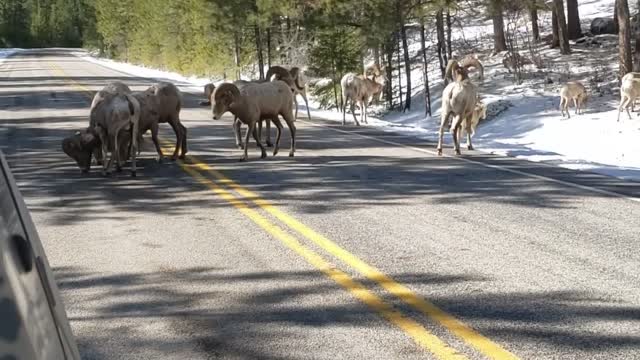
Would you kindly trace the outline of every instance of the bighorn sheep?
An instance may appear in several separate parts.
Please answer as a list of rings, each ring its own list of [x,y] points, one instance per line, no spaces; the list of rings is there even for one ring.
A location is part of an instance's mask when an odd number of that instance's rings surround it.
[[[575,113],[577,115],[582,113],[582,105],[586,102],[587,98],[587,94],[586,89],[581,83],[576,81],[572,81],[567,83],[561,87],[560,92],[560,108],[562,116],[564,117],[566,112],[568,118],[570,118],[570,113],[568,108],[570,99],[572,99],[576,108]]]
[[[470,80],[466,69],[459,65],[456,60],[450,60],[446,68],[451,68],[455,81],[445,87],[442,97],[441,122],[439,130],[439,138],[437,147],[438,155],[442,155],[442,147],[444,128],[449,121],[450,116],[454,116],[450,129],[454,142],[455,153],[460,155],[459,133],[459,129],[465,120],[469,127],[477,99],[477,91],[476,87]],[[472,149],[469,136],[468,141],[468,146]]]
[[[156,98],[157,113],[159,117],[158,123],[169,123],[176,135],[176,144],[172,159],[176,160],[177,158],[184,159],[188,151],[187,146],[187,128],[181,123],[179,115],[181,110],[182,102],[182,98],[180,90],[174,84],[167,82],[160,82],[153,85],[145,91]],[[162,156],[161,151],[158,155]],[[158,148],[157,143],[155,148]]]
[[[277,135],[273,155],[278,153],[282,129],[282,125],[277,115],[283,117],[289,128],[291,135],[291,147],[289,155],[294,157],[296,130],[293,120],[293,94],[289,85],[282,81],[274,81],[272,82],[245,84],[240,90],[237,85],[226,83],[216,88],[212,97],[211,106],[214,120],[220,119],[225,112],[229,111],[243,123],[248,125],[248,131],[245,138],[244,155],[240,160],[245,162],[248,158],[248,144],[251,133],[262,151],[261,158],[266,158],[266,151],[260,140],[256,126],[260,120],[269,118],[277,126]]]
[[[290,84],[290,80],[293,85],[292,89],[294,93],[293,100],[295,104],[295,112],[294,119],[297,119],[298,111],[297,95],[300,94],[305,102],[305,105],[307,109],[308,119],[311,120],[310,112],[306,92],[307,81],[301,69],[297,67],[293,67],[289,70],[280,66],[273,66],[268,69],[266,76],[266,80],[271,80],[275,75],[275,79],[284,81]]]
[[[383,86],[379,88],[379,90],[371,96],[368,106],[375,102],[375,104],[379,104],[382,92],[387,79],[385,73],[384,69],[377,64],[372,65],[365,68],[364,77],[362,78],[367,78],[368,80],[371,75],[371,80],[375,82],[381,83]],[[381,79],[381,81],[376,81],[376,79]]]
[[[457,64],[462,67],[468,72],[470,68],[475,68],[473,69],[479,70],[479,76],[480,80],[484,80],[484,69],[483,65],[475,54],[473,55],[470,54],[462,58]],[[445,77],[448,82],[453,81],[453,75],[452,70],[453,63],[449,62],[445,72]]]
[[[366,125],[367,122],[367,108],[370,98],[373,96],[381,93],[384,87],[384,77],[381,77],[382,82],[378,82],[378,78],[375,74],[372,80],[354,73],[347,73],[341,78],[342,98],[343,103],[342,106],[343,120],[342,124],[346,125],[346,110],[347,102],[350,102],[350,108],[356,124],[358,126],[360,125],[355,114],[355,103],[357,102],[362,112],[361,117]]]
[[[83,131],[78,131],[73,135],[63,139],[62,144],[63,151],[70,157],[75,160],[83,173],[87,173],[90,169],[92,156],[95,156],[97,164],[101,165],[103,162],[102,145],[94,131],[95,125],[100,122],[104,122],[107,115],[107,110],[112,99],[119,94],[128,94],[132,92],[126,85],[120,82],[112,82],[96,93],[91,103],[90,114],[89,127]],[[120,150],[126,148],[130,141],[127,137],[121,136],[119,146]],[[120,157],[122,160],[128,158],[127,153],[123,152]],[[113,144],[109,144],[109,151],[113,151]]]
[[[103,175],[110,173],[114,158],[114,156],[119,169],[121,166],[121,162],[118,138],[121,132],[126,132],[129,127],[131,127],[131,171],[132,177],[136,177],[136,156],[138,144],[140,106],[137,100],[131,94],[119,94],[110,99],[105,106],[105,117],[96,122],[93,130],[100,140],[102,147],[103,154],[107,154],[110,148],[109,144],[113,144],[113,149],[108,162],[103,160]]]
[[[209,83],[204,86],[204,96],[206,100],[199,103],[202,106],[209,106],[211,103],[211,96],[213,93],[215,89],[215,85],[213,83]]]
[[[620,90],[621,96],[620,104],[618,110],[617,122],[620,118],[620,113],[625,108],[630,120],[631,119],[631,115],[629,111],[629,107],[632,107],[636,99],[640,98],[640,79],[630,77],[622,82]]]

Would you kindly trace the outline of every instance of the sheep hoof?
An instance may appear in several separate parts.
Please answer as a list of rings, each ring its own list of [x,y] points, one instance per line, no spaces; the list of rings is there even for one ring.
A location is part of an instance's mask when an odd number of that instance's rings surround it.
[[[294,153],[292,152],[290,152],[289,155],[289,157],[294,157]]]
[[[243,157],[238,160],[241,162],[245,162],[249,159],[247,157]]]
[[[122,172],[122,168],[121,166],[117,166],[116,168],[116,172],[120,173]]]
[[[474,150],[474,147],[471,145],[469,145],[467,146],[468,150]]]
[[[164,163],[163,162],[163,158],[164,157],[160,156],[157,158],[157,162],[160,164]]]
[[[437,149],[437,154],[438,156],[442,156],[442,149]]]
[[[277,155],[279,150],[278,149],[274,149],[273,154],[273,156],[276,156]]]
[[[131,176],[132,177],[137,177],[137,175],[136,171],[132,171]]]
[[[237,148],[241,150],[244,150],[244,146],[241,144],[236,144]]]
[[[184,160],[186,158],[186,154],[183,154],[179,156],[180,161],[181,160]]]
[[[461,155],[461,151],[458,149],[456,149],[455,152],[456,155]]]
[[[272,144],[269,140],[267,143],[266,141],[266,146],[269,147],[273,147],[273,142]]]
[[[266,151],[262,151],[261,158],[262,159],[266,158],[267,156],[267,155]]]
[[[179,158],[178,157],[177,155],[173,155],[171,158],[171,161],[175,161]]]

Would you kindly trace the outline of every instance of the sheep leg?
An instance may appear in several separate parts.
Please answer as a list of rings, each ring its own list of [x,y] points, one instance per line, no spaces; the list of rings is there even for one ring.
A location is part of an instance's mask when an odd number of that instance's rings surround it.
[[[565,115],[564,113],[565,107],[564,108],[565,98],[563,97],[561,97],[560,104],[560,109],[563,119]]]
[[[342,107],[343,119],[342,124],[343,126],[346,125],[346,98],[343,93],[342,100]]]
[[[111,160],[109,160],[105,159],[109,156],[108,147],[108,140],[107,136],[102,128],[102,127],[97,126],[96,129],[99,139],[100,137],[103,158],[102,159],[102,175],[107,177],[108,173],[108,168],[109,170]]]
[[[306,110],[307,108],[308,119],[311,120],[310,110],[309,107],[308,100],[305,93],[300,93],[300,94],[305,102]]]
[[[267,157],[266,151],[260,140],[260,137],[257,128],[254,127],[252,134],[257,144],[261,150],[261,158],[263,159]]]
[[[368,100],[366,97],[361,103],[362,114],[361,115],[361,119],[365,119],[362,121],[366,124],[368,124],[367,106]]]
[[[355,112],[355,101],[351,101],[350,106],[351,111],[355,122],[357,126],[360,126],[360,124],[357,119]]]
[[[177,121],[180,129],[182,133],[181,152],[180,159],[184,159],[188,151],[187,140],[187,131],[186,127],[178,120]]]
[[[295,153],[296,139],[296,128],[292,118],[293,114],[290,112],[286,112],[280,115],[284,116],[283,117],[290,131],[291,137],[291,147],[289,155],[291,157],[293,157]]]
[[[171,159],[174,161],[178,158],[179,149],[182,139],[181,133],[183,132],[181,130],[174,121],[169,121],[169,123],[173,130],[176,136],[176,143],[175,147],[174,152]]]
[[[295,93],[293,97],[295,111],[294,120],[295,121],[297,120],[298,114],[298,103],[297,98]]]
[[[573,99],[574,105],[576,109],[575,110],[575,114],[578,115],[579,113],[578,114],[579,107],[577,98],[574,97]]]
[[[472,133],[471,127],[468,123],[471,121],[467,121],[466,127],[467,141],[467,149],[469,150],[473,150],[474,148],[471,141]]]
[[[240,161],[247,161],[248,159],[248,151],[249,139],[251,135],[255,130],[256,132],[256,124],[258,122],[254,120],[248,124],[248,130],[245,137],[244,148],[244,154]],[[258,136],[258,140],[259,142],[259,138]]]
[[[272,120],[277,129],[277,133],[275,145],[273,153],[273,156],[277,155],[277,154],[279,150],[279,146],[282,132],[283,126],[278,117],[279,116],[276,116],[272,118]]]
[[[456,154],[457,155],[461,155],[460,148],[460,140],[458,136],[458,129],[460,128],[462,120],[463,114],[458,114],[460,115],[456,115],[452,124],[450,131],[451,131],[454,143],[454,150]]]
[[[273,143],[271,141],[271,135],[270,131],[271,125],[271,121],[270,119],[266,119],[266,133],[267,131],[266,138],[266,143],[267,147],[272,147],[273,145]]]
[[[159,125],[158,123],[154,123],[151,128],[151,132],[152,140],[155,146],[158,156],[158,163],[162,163],[163,159],[163,153],[159,143],[158,136]]]
[[[437,151],[439,156],[442,155],[442,146],[444,134],[444,129],[448,121],[448,114],[444,110],[441,115],[441,122],[439,130],[438,140]]]
[[[240,120],[236,117],[234,120],[233,125],[235,139],[236,145],[240,150],[244,149],[241,138],[241,126],[242,124]]]

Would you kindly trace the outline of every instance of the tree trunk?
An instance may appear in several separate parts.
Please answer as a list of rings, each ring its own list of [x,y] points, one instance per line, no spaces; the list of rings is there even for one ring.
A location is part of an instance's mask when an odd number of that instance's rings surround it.
[[[401,57],[400,40],[398,35],[396,32],[395,37],[395,43],[397,46],[396,50],[397,52],[397,60],[398,76],[398,80],[399,102],[399,106],[400,104],[399,110],[402,111],[404,107],[403,102],[402,79],[401,68],[402,68],[401,64],[402,62]]]
[[[497,53],[504,51],[507,49],[505,36],[504,31],[504,22],[502,10],[503,10],[502,0],[496,0],[493,5],[495,7],[491,10],[494,33],[494,52]]]
[[[540,40],[540,36],[538,22],[538,11],[535,2],[529,6],[529,12],[531,21],[533,37],[535,41],[539,41]]]
[[[260,80],[263,80],[265,75],[264,72],[264,62],[263,55],[262,42],[260,29],[258,25],[255,25],[254,28],[257,54],[259,77]]]
[[[445,73],[447,61],[444,25],[443,12],[441,8],[436,15],[437,39],[437,50],[440,67],[441,73],[442,78],[445,79]]]
[[[560,46],[559,33],[558,26],[557,13],[555,9],[555,5],[552,4],[552,35],[551,48],[557,48]]]
[[[271,66],[271,27],[267,28],[267,67],[270,68]]]
[[[627,0],[616,0],[617,17],[619,26],[619,61],[620,63],[619,68],[620,78],[632,70],[631,48],[630,44],[631,40],[629,13],[629,9]]]
[[[380,68],[381,66],[380,52],[380,48],[378,44],[376,44],[373,49],[374,62],[377,67]]]
[[[574,40],[581,38],[582,36],[577,0],[567,0],[567,15],[568,37],[569,39]]]
[[[234,34],[234,56],[235,70],[235,74],[236,80],[240,80],[241,73],[240,70],[240,42],[239,35],[236,31]]]
[[[634,63],[633,66],[635,72],[640,71],[640,32],[636,31],[638,32],[631,34],[633,35],[631,36],[635,38],[634,60],[633,58]],[[640,9],[640,0],[638,0],[637,9]],[[634,21],[638,21],[638,19],[634,17]],[[640,25],[640,24],[635,24],[635,27],[636,26]]]
[[[402,110],[403,112],[409,110],[410,112],[411,104],[412,90],[411,79],[411,67],[410,56],[408,46],[406,28],[404,22],[403,9],[401,8],[400,1],[396,1],[397,7],[398,20],[400,27],[400,34],[402,43],[405,68],[405,75],[407,87],[406,97],[404,106]]]
[[[451,18],[450,11],[447,7],[446,17],[447,33],[447,43],[446,41],[448,59],[452,59],[452,40],[451,42],[452,36],[452,23]]]
[[[388,104],[388,108],[389,110],[393,109],[393,66],[392,60],[393,56],[393,37],[390,37],[386,44],[385,48],[387,65],[388,79],[385,90]]]
[[[432,115],[431,110],[431,105],[430,92],[428,72],[428,63],[426,49],[426,36],[425,32],[426,32],[424,21],[421,24],[421,49],[423,64],[423,77],[425,96],[425,115],[430,116]]]
[[[556,10],[557,21],[558,27],[558,35],[560,43],[561,54],[567,55],[571,53],[569,42],[567,26],[565,17],[564,8],[564,4],[563,0],[553,0]]]

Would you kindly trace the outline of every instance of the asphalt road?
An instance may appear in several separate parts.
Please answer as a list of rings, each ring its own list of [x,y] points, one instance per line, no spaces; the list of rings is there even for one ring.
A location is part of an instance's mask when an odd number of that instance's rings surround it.
[[[640,184],[472,151],[460,158],[435,156],[434,146],[406,136],[366,128],[344,127],[318,119],[298,122],[298,150],[295,158],[288,158],[289,134],[285,129],[281,154],[260,161],[258,150],[251,144],[248,163],[237,162],[242,153],[234,147],[230,116],[214,122],[208,109],[198,106],[199,94],[186,94],[181,118],[188,129],[190,156],[186,162],[158,164],[147,134],[138,178],[130,178],[127,172],[103,179],[96,170],[84,177],[61,150],[60,139],[87,125],[91,92],[118,78],[138,90],[154,82],[87,62],[63,50],[33,50],[11,57],[0,68],[0,148],[6,154],[42,238],[84,359],[422,359],[427,358],[640,359]],[[172,143],[174,137],[168,125],[162,125],[162,138]]]

